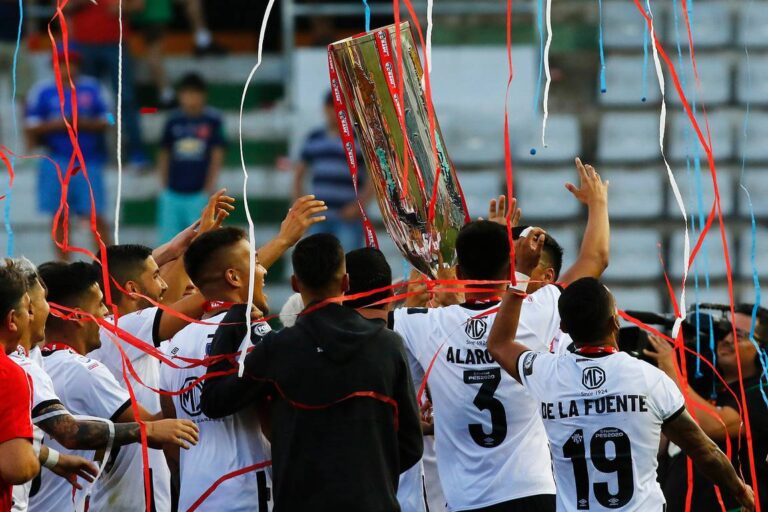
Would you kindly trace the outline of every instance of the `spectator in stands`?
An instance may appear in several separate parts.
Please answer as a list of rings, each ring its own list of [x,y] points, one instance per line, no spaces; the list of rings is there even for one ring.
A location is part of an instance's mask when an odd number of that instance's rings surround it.
[[[16,144],[11,130],[12,122],[12,109],[10,97],[12,89],[14,58],[16,62],[15,68],[16,78],[16,99],[22,102],[32,82],[32,71],[29,58],[25,46],[24,41],[37,30],[30,16],[25,16],[22,28],[22,42],[18,49],[18,56],[16,45],[19,27],[20,12],[18,0],[0,0],[0,89],[2,89],[3,82],[7,82],[7,96],[0,97],[0,140],[7,141],[5,145]],[[20,151],[21,147],[14,147],[13,150]]]
[[[161,242],[167,242],[180,231],[196,221],[210,194],[215,191],[225,152],[225,142],[222,117],[216,111],[206,106],[207,98],[207,85],[199,74],[191,73],[183,77],[178,87],[179,109],[169,115],[164,128],[158,162],[161,183],[164,189],[160,197],[158,213],[158,220]]]
[[[51,160],[41,159],[38,183],[38,210],[53,217],[62,206],[62,182],[69,180],[66,200],[70,214],[87,219],[95,208],[96,226],[102,240],[109,244],[109,227],[103,215],[105,207],[105,196],[103,173],[107,156],[106,143],[108,105],[108,94],[95,78],[80,74],[81,53],[77,46],[71,44],[68,50],[69,60],[69,70],[65,64],[63,48],[59,48],[58,53],[64,89],[64,111],[66,122],[62,117],[62,109],[56,83],[53,79],[45,79],[34,85],[27,99],[26,118],[26,129],[30,143],[44,146]],[[73,106],[69,86],[70,81],[74,83],[77,93],[77,115],[78,144],[86,166],[83,170],[77,157],[70,166],[74,151],[66,123],[73,123]],[[69,255],[60,251],[59,256],[66,260]]]
[[[194,34],[195,46],[195,55],[200,56],[212,55],[212,56],[225,54],[226,50],[214,42],[212,35],[208,27],[202,0],[183,0],[186,15]]]
[[[329,208],[327,221],[315,231],[334,234],[341,242],[345,250],[351,250],[360,247],[363,241],[363,230],[354,189],[347,162],[346,152],[339,133],[332,95],[329,91],[324,104],[325,126],[310,133],[301,151],[300,160],[295,168],[294,198],[302,197],[306,173],[311,174],[312,192],[317,198],[325,201]],[[362,153],[358,150],[357,159],[360,165],[360,171],[358,175],[361,203],[366,204],[373,194],[372,185],[364,169]]]
[[[120,26],[119,13],[120,0],[100,0],[96,3],[89,0],[71,0],[67,3],[71,33],[71,40],[79,44],[83,59],[83,70],[85,74],[100,78],[107,74],[114,90],[122,83],[122,118],[127,139],[128,163],[140,170],[146,168],[149,163],[142,143],[138,107],[136,102],[133,63],[127,44],[124,47],[121,60],[119,56]],[[130,27],[127,22],[128,15],[141,9],[144,5],[145,0],[122,0],[123,24],[123,40],[130,34]],[[122,72],[122,79],[118,76]]]
[[[732,331],[717,341],[716,359],[718,370],[730,389],[722,387],[718,391],[714,406],[705,398],[679,379],[673,347],[663,339],[653,336],[649,337],[654,350],[646,350],[645,354],[656,361],[659,368],[672,378],[689,400],[695,404],[698,410],[697,419],[703,431],[725,451],[729,440],[733,450],[732,463],[747,484],[753,487],[763,510],[768,510],[768,415],[768,405],[764,398],[768,393],[768,384],[762,379],[763,371],[759,350],[765,351],[768,344],[768,310],[759,307],[754,333],[751,337],[753,305],[743,304],[737,306],[732,320],[738,337],[734,343]],[[670,512],[686,510],[686,490],[688,486],[685,455],[679,453],[671,460],[664,489]],[[694,471],[692,511],[713,512],[722,510],[718,502],[713,485],[698,471]],[[753,482],[752,478],[748,445],[744,437],[746,433],[739,410],[740,406],[732,394],[731,389],[740,399],[739,368],[736,357],[736,349],[739,356],[741,375],[746,396],[745,406],[749,416],[752,435],[752,445],[757,481]],[[722,496],[726,509],[731,510],[738,507],[738,503],[728,491],[721,488]]]

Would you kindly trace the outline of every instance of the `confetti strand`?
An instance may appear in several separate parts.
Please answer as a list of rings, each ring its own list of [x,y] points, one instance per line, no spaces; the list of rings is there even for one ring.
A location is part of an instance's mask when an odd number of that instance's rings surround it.
[[[514,197],[513,182],[513,170],[509,124],[509,94],[514,75],[514,70],[512,54],[512,0],[507,0],[506,11],[506,43],[507,55],[508,77],[505,93],[504,106],[504,145],[506,189],[508,201]],[[512,233],[511,218],[513,214],[511,207],[506,220],[507,235],[510,247],[510,282],[517,285],[515,269],[515,246]]]
[[[426,39],[425,52],[426,66],[425,73],[431,73],[432,67],[432,42],[433,20],[433,8],[434,0],[427,0],[427,20]]]
[[[368,32],[372,29],[370,29],[371,17],[371,12],[368,0],[362,0],[363,6],[364,4],[365,18],[365,31]]]
[[[647,102],[648,79],[647,71],[649,58],[648,47],[648,35],[649,31],[645,30],[643,33],[643,64],[641,82],[641,102]]]
[[[543,101],[543,109],[542,132],[541,139],[543,148],[547,147],[545,139],[548,114],[548,109],[549,93],[551,82],[551,76],[549,62],[549,53],[551,45],[552,37],[551,12],[551,0],[546,0],[545,15],[547,34],[547,36],[544,53],[544,69],[546,78]]]
[[[599,22],[598,42],[600,63],[600,73],[599,77],[600,83],[600,92],[604,94],[607,92],[606,77],[606,71],[605,58],[603,34],[603,9],[602,0],[598,0]]]
[[[543,0],[537,0],[537,9],[536,13],[538,37],[539,41],[539,62],[535,93],[533,104],[533,108],[534,114],[538,109],[538,105],[540,97],[542,85],[542,81],[544,69],[544,28],[543,5]]]
[[[119,244],[120,211],[122,191],[122,116],[123,62],[123,9],[122,0],[118,0],[118,7],[119,34],[118,51],[118,77],[117,92],[116,121],[117,126],[116,147],[117,169],[117,183],[114,228],[114,244]]]
[[[243,144],[243,116],[245,101],[249,85],[254,75],[261,65],[265,34],[271,11],[275,0],[269,0],[260,29],[257,62],[251,70],[244,86],[240,102],[238,132],[240,159],[244,177],[243,182],[243,201],[248,224],[249,244],[249,276],[248,297],[252,297],[255,289],[256,253],[255,238],[255,229],[248,202],[247,187],[249,176],[245,162]],[[244,359],[246,353],[244,349],[250,341],[247,333],[240,347],[241,353],[238,362],[239,368],[238,375],[242,378],[244,370]],[[249,300],[246,308],[245,319],[250,325],[253,302]]]
[[[24,15],[23,0],[18,0],[19,18],[16,41],[12,64],[12,95],[11,112],[13,131],[13,147],[14,151],[18,151],[19,139],[19,134],[16,103],[17,91],[17,68],[20,49]],[[5,196],[4,213],[4,225],[7,236],[7,240],[6,253],[8,257],[12,257],[14,253],[14,245],[15,237],[11,222],[11,208],[13,193],[13,170],[9,175],[8,190]],[[11,169],[15,168],[15,156],[11,156]]]

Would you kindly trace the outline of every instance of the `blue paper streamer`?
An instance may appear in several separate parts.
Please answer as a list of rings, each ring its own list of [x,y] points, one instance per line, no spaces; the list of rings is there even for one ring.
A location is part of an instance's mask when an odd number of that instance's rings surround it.
[[[17,31],[16,46],[14,52],[12,66],[12,116],[14,153],[11,156],[11,168],[15,170],[16,157],[15,155],[18,149],[19,136],[16,106],[17,86],[17,66],[20,49],[23,23],[23,0],[18,0],[19,12],[19,22]],[[3,212],[5,230],[7,235],[7,242],[6,253],[8,257],[12,257],[14,253],[14,245],[15,237],[11,222],[11,208],[13,197],[13,188],[10,183],[10,176],[9,179],[9,186],[6,194]]]
[[[603,15],[602,0],[598,0],[599,20],[599,27],[598,40],[600,63],[600,92],[603,94],[607,92],[606,77],[606,72],[603,37]]]
[[[371,30],[370,25],[371,12],[370,7],[367,0],[362,0],[363,6],[364,4],[365,14],[365,31],[368,32]]]

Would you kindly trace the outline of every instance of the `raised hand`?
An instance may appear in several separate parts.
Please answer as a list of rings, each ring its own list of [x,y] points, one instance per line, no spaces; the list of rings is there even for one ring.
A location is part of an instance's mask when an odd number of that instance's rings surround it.
[[[648,338],[650,346],[653,350],[643,349],[643,354],[655,361],[659,369],[665,372],[665,373],[675,375],[674,356],[674,350],[672,345],[662,338],[649,333]]]
[[[579,188],[570,182],[565,184],[566,189],[572,193],[580,202],[588,206],[595,204],[603,204],[607,203],[609,181],[603,182],[600,176],[594,168],[590,165],[584,165],[579,158],[575,158],[575,162],[579,178]]]
[[[198,235],[211,230],[219,228],[225,220],[235,208],[234,206],[235,198],[225,195],[227,189],[221,189],[212,195],[211,195],[208,203],[201,213],[197,231]]]
[[[94,463],[81,457],[77,456],[60,453],[58,463],[50,470],[54,473],[70,482],[76,489],[81,490],[82,486],[78,481],[78,477],[90,482],[94,481],[98,474],[98,469]]]
[[[487,220],[506,226],[508,217],[510,219],[511,227],[516,227],[519,223],[521,216],[521,210],[516,207],[516,198],[512,198],[510,201],[509,208],[506,207],[507,199],[505,195],[500,195],[498,199],[494,198],[489,201],[489,208]]]
[[[314,195],[307,195],[297,199],[289,210],[287,215],[281,224],[280,232],[278,236],[286,241],[290,247],[296,244],[311,226],[327,219],[325,215],[318,215],[328,209],[324,201],[317,200]]]
[[[148,443],[150,447],[159,449],[165,444],[177,445],[184,449],[189,449],[191,445],[196,445],[199,438],[199,429],[193,422],[188,420],[165,419],[146,423],[146,428]]]

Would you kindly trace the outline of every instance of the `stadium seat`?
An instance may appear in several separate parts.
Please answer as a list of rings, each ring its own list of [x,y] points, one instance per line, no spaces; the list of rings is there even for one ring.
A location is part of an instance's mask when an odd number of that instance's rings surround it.
[[[682,55],[683,66],[681,71],[678,58],[673,60],[677,74],[685,88],[684,90],[689,106],[695,101],[708,107],[728,103],[731,99],[732,95],[731,91],[732,61],[727,55],[696,53],[695,56],[700,85],[700,89],[697,86],[693,66],[687,54]],[[682,105],[682,101],[673,84],[669,74],[667,71],[666,90],[666,98],[671,105]]]
[[[658,276],[660,272],[657,244],[661,241],[661,234],[656,229],[634,228],[627,228],[623,229],[614,229],[611,235],[611,251],[610,264],[604,275],[606,279],[637,280],[653,278]]]
[[[706,274],[713,279],[726,277],[725,257],[718,225],[713,224],[696,257],[689,273],[689,281],[693,287],[693,274],[696,270],[703,279]],[[665,263],[670,276],[676,279],[682,277],[683,272],[684,240],[682,221],[679,228],[673,231]],[[737,264],[735,246],[733,242],[736,238],[733,233],[726,229],[729,239],[728,248],[732,265]],[[698,239],[698,232],[690,230],[690,249],[692,252]]]
[[[741,231],[740,242],[739,275],[747,281],[751,281],[753,272],[752,255],[752,234],[751,229],[748,227]],[[758,226],[756,232],[755,241],[756,239],[755,266],[759,277],[764,278],[768,275],[768,232],[764,226]],[[765,291],[768,295],[768,290]]]
[[[746,144],[743,135],[743,126],[739,132],[739,136],[736,137],[737,145],[737,154],[739,158],[744,158],[747,162],[754,163],[759,163],[768,162],[768,144],[764,144],[768,137],[768,114],[753,112],[749,118]],[[741,123],[744,123],[742,118]]]
[[[768,216],[768,202],[763,199],[768,196],[768,168],[748,168],[744,174],[743,183],[749,193],[755,216],[759,218]],[[747,197],[743,189],[737,183],[737,203],[739,206],[739,213],[742,217],[749,218],[750,214]]]
[[[515,174],[515,193],[518,198],[519,204],[523,214],[523,222],[527,223],[532,220],[565,219],[577,218],[581,212],[581,205],[564,187],[565,183],[572,182],[577,179],[575,169],[567,169],[559,168],[555,170],[521,169],[519,167]]]
[[[502,185],[504,178],[503,170],[501,168],[497,170],[479,171],[470,171],[458,172],[459,179],[465,198],[470,215],[474,219],[480,216],[487,217],[488,207],[489,200],[504,192]]]
[[[640,287],[610,286],[610,290],[614,296],[616,301],[617,307],[622,310],[626,310],[656,312],[661,312],[661,288],[645,286]]]
[[[603,16],[604,44],[607,49],[642,49],[646,25],[645,19],[632,2],[618,1],[604,1],[603,6]],[[655,23],[664,26],[659,22],[663,17],[657,14]]]
[[[658,140],[659,126],[659,116],[653,113],[612,112],[604,114],[600,122],[598,137],[598,147],[597,154],[599,163],[623,163],[647,162],[659,159],[660,153]]]
[[[503,117],[497,112],[480,113],[472,111],[459,111],[455,109],[444,109],[440,114],[440,125],[445,141],[446,148],[453,162],[460,167],[467,167],[497,165],[504,163],[503,122]]]
[[[706,160],[706,154],[687,114],[679,110],[672,118],[669,128],[670,134],[669,144],[670,146],[668,156],[671,161],[683,161],[697,157],[704,161]],[[707,118],[711,135],[713,151],[716,163],[730,160],[734,155],[734,133],[733,116],[725,112],[708,113]],[[703,113],[699,111],[696,119],[700,129],[705,138],[707,137],[707,129]]]
[[[644,106],[649,103],[657,103],[660,99],[660,93],[653,63],[649,58],[645,72],[645,82],[643,82],[643,58],[639,56],[628,57],[624,56],[609,56],[606,60],[606,92],[597,94],[599,102],[605,106],[616,106],[639,107]],[[641,101],[644,96],[647,102]]]
[[[689,170],[684,164],[673,167],[676,181],[682,197],[689,220],[692,214],[698,216],[701,210],[705,218],[709,214],[715,197],[713,184],[706,159],[702,157],[700,174],[698,177],[692,162]],[[725,216],[734,213],[733,190],[733,172],[725,166],[716,167],[717,179],[722,211]],[[679,219],[682,223],[682,217],[670,184],[667,179],[665,186],[667,190],[668,216],[673,220]]]
[[[768,104],[768,56],[760,55],[750,55],[749,60],[744,56],[740,59],[737,74],[736,97],[739,103],[743,104],[760,105],[764,105]]]
[[[732,22],[733,14],[729,2],[715,1],[699,1],[697,2],[688,2],[690,27],[693,35],[694,48],[704,48],[721,47],[729,45],[732,39]],[[670,45],[677,42],[676,32],[679,36],[680,47],[688,48],[688,35],[686,22],[678,4],[677,31],[675,25],[676,21],[670,4],[670,10],[667,22],[666,40]]]
[[[739,2],[736,30],[736,40],[739,46],[747,46],[751,48],[764,48],[768,47],[768,11],[763,4],[755,2]]]
[[[579,122],[577,116],[563,114],[550,115],[547,121],[545,141],[548,147],[542,147],[542,124],[541,119],[529,124],[522,137],[523,143],[515,144],[515,161],[532,165],[561,163],[572,161],[581,151],[581,136]]]
[[[598,169],[603,179],[610,181],[609,204],[609,211],[611,219],[628,219],[653,218],[662,215],[664,204],[663,195],[664,176],[660,169],[654,168],[636,170],[616,169],[612,168]]]

